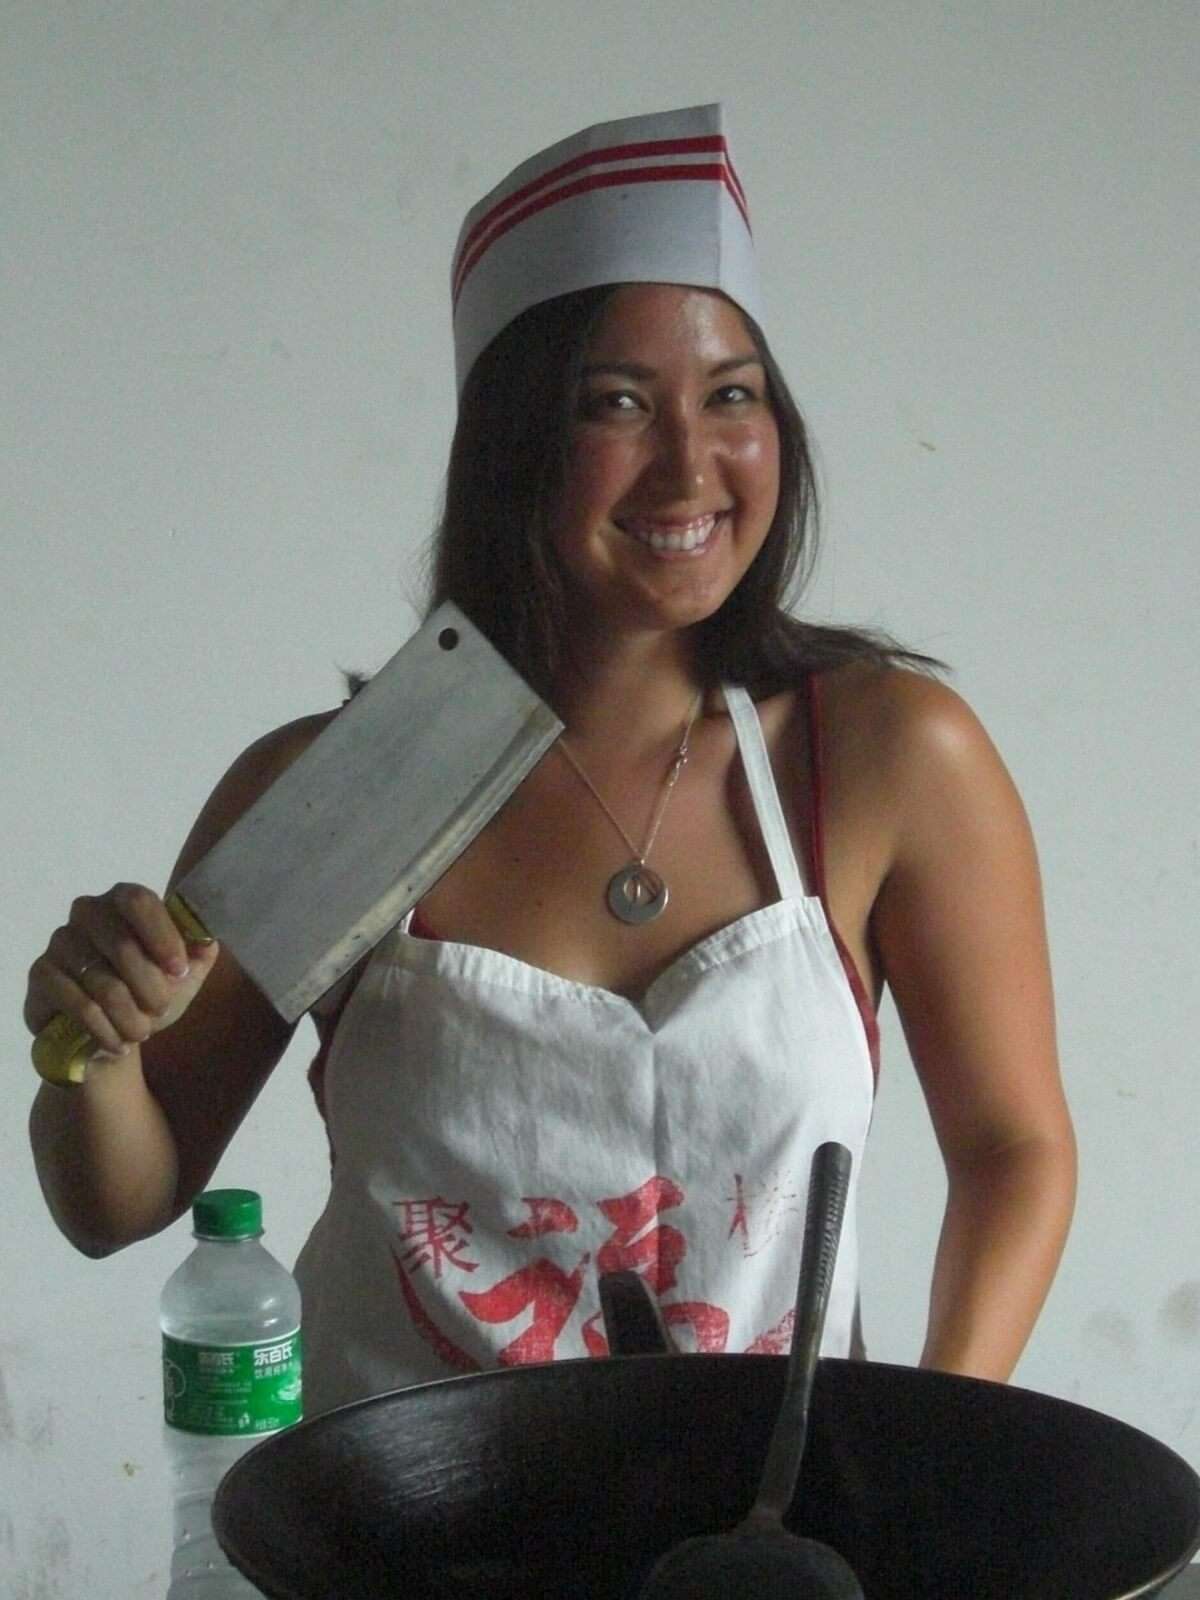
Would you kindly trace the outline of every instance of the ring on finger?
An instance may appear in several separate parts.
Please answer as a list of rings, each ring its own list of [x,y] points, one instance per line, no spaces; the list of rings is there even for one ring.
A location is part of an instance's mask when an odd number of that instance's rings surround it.
[[[82,962],[77,968],[75,976],[77,982],[82,980],[89,971],[104,964],[104,957],[97,955]]]

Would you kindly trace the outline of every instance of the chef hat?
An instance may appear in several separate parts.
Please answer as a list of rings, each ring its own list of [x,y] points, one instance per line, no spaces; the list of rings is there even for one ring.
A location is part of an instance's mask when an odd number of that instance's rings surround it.
[[[466,215],[453,256],[452,297],[457,378],[460,391],[474,360],[506,325],[531,306],[566,293],[613,282],[667,282],[720,290],[761,322],[760,291],[745,196],[732,162],[719,103],[599,124],[551,146],[519,165]]]

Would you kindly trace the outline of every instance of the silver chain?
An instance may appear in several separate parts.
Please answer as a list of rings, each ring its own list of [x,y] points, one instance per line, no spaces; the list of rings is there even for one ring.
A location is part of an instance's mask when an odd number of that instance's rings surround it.
[[[703,691],[699,691],[692,704],[679,745],[651,820],[646,839],[640,850],[610,808],[566,742],[565,735],[560,737],[559,746],[570,764],[589,790],[632,853],[638,865],[644,865],[655,842],[669,798],[688,759],[690,734],[703,700]]]

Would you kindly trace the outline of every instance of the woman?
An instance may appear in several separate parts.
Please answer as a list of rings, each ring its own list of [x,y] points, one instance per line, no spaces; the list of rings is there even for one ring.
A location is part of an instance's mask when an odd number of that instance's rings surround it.
[[[302,1254],[310,1410],[448,1371],[604,1350],[594,1277],[614,1266],[640,1270],[684,1347],[770,1350],[786,1340],[810,1152],[832,1136],[863,1156],[878,1043],[873,1011],[886,983],[896,999],[946,1166],[949,1196],[934,1269],[923,1365],[997,1379],[1011,1373],[1047,1292],[1070,1220],[1075,1154],[1055,1058],[1053,1013],[1035,854],[1019,799],[987,736],[963,702],[886,641],[794,622],[780,609],[790,577],[803,568],[812,479],[802,425],[763,339],[745,203],[714,106],[594,128],[524,163],[468,215],[455,257],[455,333],[461,392],[433,595],[457,600],[555,707],[568,731],[489,827],[364,966],[313,1009],[322,1045],[313,1076],[335,1155],[331,1199]],[[128,884],[78,901],[31,971],[25,1019],[35,1032],[57,1011],[82,1021],[112,1056],[77,1092],[43,1086],[31,1119],[37,1164],[54,1217],[79,1248],[99,1255],[168,1225],[203,1186],[291,1035],[225,953],[185,946],[156,893]],[[200,814],[175,871],[183,874],[326,724],[316,716],[268,735],[237,761]],[[824,1349],[858,1350],[853,1194]]]

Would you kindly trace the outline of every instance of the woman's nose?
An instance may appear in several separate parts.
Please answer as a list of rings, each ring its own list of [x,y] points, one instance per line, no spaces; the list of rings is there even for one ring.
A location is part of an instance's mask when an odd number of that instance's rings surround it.
[[[694,499],[704,488],[709,469],[708,451],[701,424],[697,420],[682,416],[660,418],[657,428],[657,446],[653,467],[655,480],[660,492],[682,499]]]

